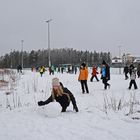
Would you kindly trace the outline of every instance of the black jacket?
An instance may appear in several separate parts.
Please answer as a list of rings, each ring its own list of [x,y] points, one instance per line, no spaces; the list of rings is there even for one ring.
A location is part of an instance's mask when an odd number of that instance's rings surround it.
[[[105,64],[105,76],[101,75],[101,78],[102,79],[104,79],[108,81],[109,79],[110,81],[110,68],[108,64]],[[103,72],[101,68],[101,73],[102,75],[102,73]]]
[[[76,108],[77,108],[76,102],[74,97],[72,93],[66,88],[62,86],[64,92],[65,93],[61,95],[63,96],[56,96],[55,94],[53,98],[52,94],[46,101],[42,101],[38,102],[38,105],[45,105],[50,103],[51,101],[52,103],[55,98],[56,102],[60,102],[58,103],[60,104],[62,108],[62,112],[65,112],[67,107],[69,106],[70,102],[71,101],[73,105],[74,110]]]
[[[110,80],[110,68],[108,64],[104,65],[106,66],[106,79],[109,80]]]
[[[128,66],[126,66],[125,65],[124,70],[123,72],[127,74],[129,71]]]

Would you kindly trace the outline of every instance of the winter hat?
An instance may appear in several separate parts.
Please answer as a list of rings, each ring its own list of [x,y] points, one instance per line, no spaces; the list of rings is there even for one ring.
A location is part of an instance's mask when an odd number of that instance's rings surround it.
[[[86,67],[86,64],[84,63],[82,63],[81,66]]]
[[[102,63],[103,64],[105,65],[106,63],[104,59]]]
[[[52,86],[60,86],[60,83],[58,78],[53,78],[52,81]]]

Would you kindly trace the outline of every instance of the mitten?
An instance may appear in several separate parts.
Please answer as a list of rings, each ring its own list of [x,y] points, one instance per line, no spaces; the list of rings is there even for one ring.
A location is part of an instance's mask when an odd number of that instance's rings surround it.
[[[79,111],[77,106],[74,106],[74,109],[77,113]]]
[[[38,104],[38,106],[42,106],[46,104],[42,101],[39,101]]]

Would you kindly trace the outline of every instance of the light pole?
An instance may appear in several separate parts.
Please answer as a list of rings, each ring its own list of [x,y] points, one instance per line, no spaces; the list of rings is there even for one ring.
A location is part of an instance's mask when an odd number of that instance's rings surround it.
[[[11,70],[13,68],[13,64],[12,59],[13,52],[11,48]]]
[[[49,24],[52,20],[53,19],[48,19],[50,20],[45,21],[48,25],[48,55],[49,67],[51,66],[51,62],[50,53],[50,25]]]
[[[43,61],[42,59],[43,63],[42,61],[44,67],[44,47],[42,50],[42,57]]]
[[[121,60],[121,46],[118,46],[119,50],[119,59]],[[121,63],[122,63],[120,60],[119,69],[119,74],[121,74]]]
[[[21,53],[21,64],[23,70],[23,46],[24,40],[21,40],[21,48],[22,46]]]

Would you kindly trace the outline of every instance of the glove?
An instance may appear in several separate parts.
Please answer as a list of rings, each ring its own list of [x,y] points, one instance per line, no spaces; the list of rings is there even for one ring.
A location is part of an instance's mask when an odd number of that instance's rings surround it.
[[[77,106],[74,106],[74,109],[77,113],[79,111]]]
[[[38,106],[42,106],[46,104],[42,101],[39,101],[38,104]]]

